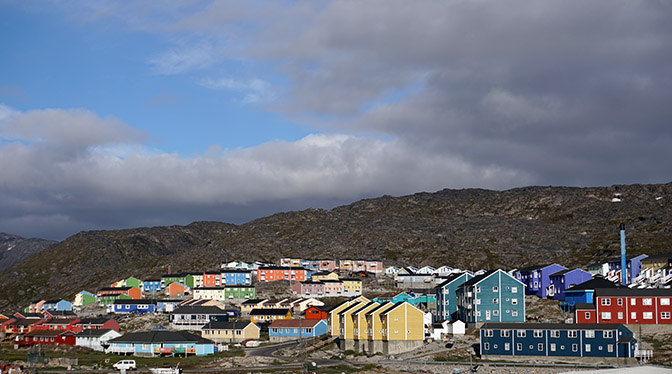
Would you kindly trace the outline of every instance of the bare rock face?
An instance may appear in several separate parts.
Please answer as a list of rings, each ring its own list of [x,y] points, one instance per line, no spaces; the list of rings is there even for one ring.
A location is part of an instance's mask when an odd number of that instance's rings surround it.
[[[579,266],[619,254],[619,223],[626,223],[628,254],[672,252],[672,183],[659,185],[634,185],[591,188],[549,187],[528,187],[502,191],[475,189],[449,190],[398,197],[387,196],[364,200],[330,210],[314,209],[276,214],[241,225],[212,222],[196,222],[186,226],[142,228],[126,230],[81,232],[1,272],[0,311],[23,305],[35,298],[71,297],[83,289],[91,291],[120,279],[133,276],[143,279],[167,273],[169,264],[173,272],[213,270],[223,261],[236,259],[274,261],[281,257],[326,258],[359,258],[380,259],[387,265],[449,265],[466,269],[522,267],[526,265],[555,262],[568,266]]]
[[[22,260],[23,259],[40,252],[51,245],[52,245],[58,242],[53,241],[36,238],[32,238],[28,239],[18,236],[4,233],[0,233],[0,271],[9,267]]]

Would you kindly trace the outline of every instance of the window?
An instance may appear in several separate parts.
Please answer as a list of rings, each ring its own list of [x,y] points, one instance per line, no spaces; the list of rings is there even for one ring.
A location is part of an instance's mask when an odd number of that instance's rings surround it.
[[[517,305],[518,303],[518,302],[517,298],[513,298],[512,300],[511,298],[511,304],[513,305]]]
[[[589,344],[585,344],[585,352],[590,352],[591,350],[591,345]]]
[[[518,351],[522,351],[522,345],[521,343],[517,343],[516,346],[516,350]]]
[[[553,338],[559,338],[560,336],[560,331],[558,330],[551,330],[550,333],[550,337]]]
[[[611,304],[611,300],[607,298],[601,298],[601,305],[606,306],[612,305]]]
[[[305,331],[307,334],[312,334],[312,328],[306,328]]]
[[[534,330],[533,332],[533,336],[536,338],[542,338],[543,336],[543,331],[541,330]]]
[[[567,335],[568,333],[568,338],[576,338],[577,336],[577,331],[575,330],[568,330]]]
[[[517,332],[516,336],[519,337],[525,337],[526,335],[526,331],[524,330],[517,330]]]
[[[512,294],[513,293],[517,293],[517,287],[511,287]]]
[[[617,305],[623,305],[623,300],[622,298],[618,298],[617,301]]]
[[[480,293],[480,286],[476,286],[478,287],[475,287],[475,291],[476,293]]]
[[[618,316],[617,314],[619,320],[623,319],[623,312],[618,312]]]
[[[653,319],[653,313],[651,312],[644,312],[643,315],[643,319]]]
[[[498,316],[499,314],[499,310],[493,310],[493,316]]]
[[[513,310],[511,314],[513,316],[511,317],[515,317],[518,316],[518,312],[517,310]]]
[[[492,291],[494,292],[498,292],[498,286],[493,286]]]
[[[603,338],[613,338],[613,331],[603,331]]]
[[[578,344],[572,344],[572,350],[573,352],[577,352],[578,350]]]
[[[631,317],[629,318],[633,319],[637,319],[637,313],[635,312],[631,312]]]
[[[593,330],[586,330],[585,333],[585,338],[594,338],[595,336],[595,331]]]
[[[660,301],[660,305],[664,305],[669,306],[670,304],[670,298],[661,298]]]
[[[661,312],[661,319],[670,319],[671,313],[669,312]]]
[[[500,333],[500,337],[510,337],[510,330],[501,330]]]
[[[489,350],[489,343],[485,342],[487,343],[484,343],[484,350],[487,351]]]
[[[484,331],[484,336],[487,337],[491,337],[495,336],[493,335],[493,331],[492,329],[488,329]]]
[[[504,349],[505,351],[509,351],[510,349],[510,343],[504,343]]]
[[[543,351],[544,344],[543,343],[539,343],[538,346],[538,351]]]
[[[607,351],[609,352],[613,352],[614,346],[612,344],[608,344],[607,347]]]
[[[556,345],[555,343],[551,343],[550,346],[550,351],[555,352],[556,350]]]
[[[585,319],[590,319],[591,317],[591,313],[589,312],[585,312]]]
[[[493,298],[492,302],[494,303],[492,304],[496,304],[494,305],[498,304],[498,298]]]
[[[652,305],[652,298],[644,298],[642,301],[643,305],[648,305],[648,306]]]
[[[632,305],[634,305],[632,306],[636,305],[636,298],[632,298],[631,300],[630,298],[631,304]]]
[[[602,319],[605,320],[610,320],[611,318],[611,313],[609,312],[603,312],[602,315]]]

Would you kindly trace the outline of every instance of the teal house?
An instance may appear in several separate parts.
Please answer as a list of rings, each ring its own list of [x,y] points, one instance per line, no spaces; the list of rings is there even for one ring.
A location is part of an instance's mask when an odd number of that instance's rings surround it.
[[[105,351],[108,353],[151,357],[168,356],[201,356],[214,354],[215,348],[215,342],[190,333],[170,331],[163,329],[155,329],[147,332],[129,333],[109,341],[110,347]]]
[[[467,272],[462,273],[452,274],[437,286],[435,287],[436,307],[435,321],[454,321],[458,320],[459,309],[458,308],[458,289],[466,282],[472,279],[473,275]]]
[[[487,322],[525,322],[525,284],[502,270],[492,270],[477,276],[462,284],[457,290],[459,319],[468,324]]]

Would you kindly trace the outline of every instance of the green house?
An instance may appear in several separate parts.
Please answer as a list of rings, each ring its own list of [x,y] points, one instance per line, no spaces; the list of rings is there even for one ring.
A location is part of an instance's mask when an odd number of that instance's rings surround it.
[[[99,304],[103,306],[113,305],[116,300],[120,300],[131,299],[131,297],[123,294],[111,294],[109,295],[101,295],[100,297]]]
[[[142,289],[142,281],[134,277],[131,277],[129,278],[124,281],[126,287],[133,287],[137,288]]]
[[[186,273],[177,273],[173,274],[163,275],[161,279],[161,288],[164,289],[171,283],[176,282],[186,285],[191,288],[194,284],[194,280],[193,275]]]
[[[234,285],[236,286],[225,286],[225,299],[256,299],[256,286]]]

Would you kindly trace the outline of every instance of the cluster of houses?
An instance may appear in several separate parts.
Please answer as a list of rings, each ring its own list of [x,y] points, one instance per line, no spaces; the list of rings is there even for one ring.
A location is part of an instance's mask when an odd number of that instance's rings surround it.
[[[442,339],[455,334],[464,334],[466,327],[480,328],[480,354],[496,356],[549,356],[630,359],[643,355],[631,326],[644,324],[659,325],[672,324],[671,288],[672,254],[651,256],[631,256],[626,259],[625,285],[616,283],[622,279],[620,258],[592,264],[586,269],[572,269],[556,264],[535,265],[513,270],[466,271],[449,267],[384,267],[381,261],[359,260],[310,260],[283,257],[278,264],[234,262],[224,263],[218,271],[170,274],[154,279],[140,280],[133,277],[116,282],[93,293],[80,292],[72,303],[66,300],[41,300],[30,303],[24,313],[0,319],[0,328],[12,337],[18,347],[40,344],[81,345],[112,353],[154,356],[211,354],[222,348],[222,344],[260,338],[261,331],[267,331],[272,342],[304,338],[327,337],[338,340],[341,349],[369,353],[395,354],[416,349],[428,338]],[[89,304],[104,305],[111,314],[169,313],[169,329],[158,327],[151,331],[120,335],[118,324],[108,317],[98,328],[71,312]],[[557,300],[559,307],[573,315],[572,323],[554,324],[526,323],[525,296]],[[347,276],[356,272],[392,277],[400,291],[385,293],[369,298],[363,296],[362,278]],[[254,282],[271,282],[287,279],[296,298],[279,300],[258,299]],[[322,299],[336,296],[351,298],[341,304],[326,306]],[[226,308],[225,302],[239,300],[240,308]]]

